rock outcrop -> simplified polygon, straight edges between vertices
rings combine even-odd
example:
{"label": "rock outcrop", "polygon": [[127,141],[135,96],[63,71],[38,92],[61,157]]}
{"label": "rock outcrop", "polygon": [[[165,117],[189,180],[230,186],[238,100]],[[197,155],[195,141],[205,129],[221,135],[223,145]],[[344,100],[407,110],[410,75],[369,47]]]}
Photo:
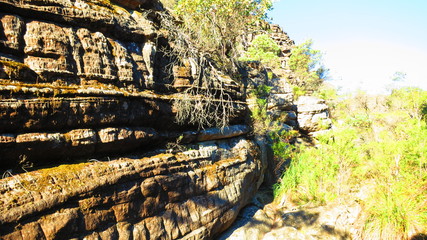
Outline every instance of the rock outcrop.
{"label": "rock outcrop", "polygon": [[301,130],[307,133],[316,134],[316,132],[327,130],[331,128],[331,120],[329,116],[328,106],[325,104],[325,100],[310,96],[301,96],[298,100],[297,104],[298,108],[298,120],[299,126]]}
{"label": "rock outcrop", "polygon": [[332,203],[325,206],[312,208],[294,209],[281,208],[279,204],[273,202],[262,206],[252,203],[241,212],[239,219],[223,234],[217,239],[224,240],[275,240],[280,239],[299,240],[304,239],[308,240],[321,239],[341,240],[342,239],[357,239],[358,228],[363,228],[363,224],[358,219],[361,212],[362,208],[358,203],[345,204],[341,204]]}
{"label": "rock outcrop", "polygon": [[159,153],[151,156],[143,157],[133,155],[119,158],[104,162],[96,161],[89,163],[74,164],[39,170],[5,179],[0,181],[1,223],[2,239],[69,239],[73,238],[98,239],[200,239],[209,238],[224,230],[233,222],[239,211],[256,191],[262,180],[261,176],[262,168],[257,147],[250,141],[239,137],[227,140],[205,142],[193,146],[193,149],[175,153]]}
{"label": "rock outcrop", "polygon": [[277,43],[281,50],[281,52],[280,56],[282,68],[286,68],[288,65],[289,59],[291,55],[291,51],[295,44],[293,40],[290,39],[287,33],[283,31],[279,25],[275,24],[271,24],[270,27],[271,31],[269,33],[270,37]]}
{"label": "rock outcrop", "polygon": [[[0,0],[0,170],[4,173],[0,183],[0,239],[211,239],[231,225],[238,213],[251,199],[264,179],[268,158],[266,143],[249,137],[248,114],[245,93],[262,83],[273,88],[268,99],[268,114],[284,123],[283,129],[300,127],[306,131],[317,130],[318,124],[314,127],[306,125],[321,117],[304,118],[306,111],[294,105],[292,91],[283,79],[268,80],[266,71],[256,63],[249,63],[248,83],[239,83],[222,74],[211,75],[232,108],[226,127],[201,129],[193,124],[177,125],[175,118],[179,109],[172,103],[178,99],[197,97],[184,95],[197,76],[196,60],[184,59],[178,65],[166,52],[174,46],[168,41],[168,31],[161,27],[161,18],[166,13],[159,1],[132,0]],[[282,61],[285,66],[293,43],[278,26],[272,26],[272,36],[282,48]],[[222,102],[213,94],[212,105]]]}
{"label": "rock outcrop", "polygon": [[192,83],[194,74],[188,66],[173,66],[172,60],[161,51],[170,47],[165,30],[161,29],[159,16],[163,8],[157,1],[135,0],[0,0],[0,168],[4,173],[0,185],[0,239],[209,239],[230,226],[240,210],[255,193],[262,182],[266,164],[262,159],[259,147],[247,134],[250,130],[245,121],[247,112],[244,96],[239,92],[244,86],[224,76],[216,81],[226,81],[223,91],[230,97],[234,110],[227,127],[201,130],[190,124],[179,125],[174,121],[177,111],[172,104],[175,99],[183,98],[182,91]]}
{"label": "rock outcrop", "polygon": [[[178,126],[174,119],[177,109],[173,109],[171,102],[175,99],[183,97],[177,92],[184,86],[174,87],[175,78],[180,80],[181,76],[168,72],[166,65],[173,63],[159,49],[170,47],[159,26],[160,21],[155,13],[163,9],[159,3],[138,0],[113,2],[96,0],[88,1],[53,0],[45,1],[18,1],[0,0],[0,7],[6,12],[0,13],[1,29],[4,34],[0,36],[1,51],[0,56],[0,141],[2,154],[0,170],[17,167],[23,158],[35,165],[50,158],[74,158],[73,154],[88,155],[98,152],[114,152],[113,148],[98,146],[100,143],[115,142],[126,145],[122,150],[126,151],[153,144],[153,141],[143,141],[155,131],[162,135],[173,130],[191,130],[195,126]],[[235,97],[235,115],[231,116],[231,123],[242,123],[245,115],[245,105],[236,89],[241,89],[237,84],[229,81],[225,92]],[[45,149],[54,149],[53,153],[46,158],[38,149],[38,145],[51,146]],[[78,139],[89,139],[83,142],[89,150],[85,153],[78,150],[81,145]],[[114,132],[120,132],[119,141],[104,138]],[[191,74],[186,80],[192,81]],[[148,9],[140,8],[148,5]]]}
{"label": "rock outcrop", "polygon": [[294,103],[294,95],[291,87],[286,81],[286,79],[282,78],[274,78],[270,84],[272,88],[270,93],[268,97],[267,107],[268,111],[267,114],[271,116],[273,120],[275,120],[286,124],[294,128],[294,129],[298,129],[296,106]]}

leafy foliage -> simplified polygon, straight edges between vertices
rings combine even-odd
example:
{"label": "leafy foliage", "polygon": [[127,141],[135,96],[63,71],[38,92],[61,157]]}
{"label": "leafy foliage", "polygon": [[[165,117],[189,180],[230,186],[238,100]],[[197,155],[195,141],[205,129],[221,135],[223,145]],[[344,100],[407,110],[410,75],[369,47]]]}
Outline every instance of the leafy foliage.
{"label": "leafy foliage", "polygon": [[399,82],[404,81],[406,78],[407,74],[404,72],[398,71],[394,73],[392,77],[392,81]]}
{"label": "leafy foliage", "polygon": [[192,124],[202,128],[208,126],[225,127],[229,122],[230,118],[234,116],[237,107],[225,86],[237,85],[238,79],[231,79],[225,76],[238,76],[238,68],[235,48],[238,42],[238,38],[243,34],[247,28],[265,17],[266,11],[271,8],[271,0],[245,0],[241,1],[217,0],[180,0],[175,3],[171,1],[162,1],[173,7],[177,19],[167,14],[159,12],[162,27],[166,30],[170,45],[160,50],[172,59],[172,63],[168,65],[171,76],[173,66],[191,66],[193,80],[190,86],[182,92],[182,97],[175,99],[173,105],[177,112],[176,121],[180,124]]}
{"label": "leafy foliage", "polygon": [[247,51],[246,50],[245,56],[239,60],[246,61],[259,61],[264,64],[271,67],[278,67],[280,64],[279,54],[280,52],[280,48],[275,41],[265,34],[259,35],[255,37]]}
{"label": "leafy foliage", "polygon": [[422,90],[417,88],[413,88],[409,87],[409,88],[396,89],[392,91],[391,98],[389,98],[388,103],[389,106],[399,110],[406,110],[408,114],[412,117],[417,119],[421,119],[425,116],[424,111],[426,110],[422,107],[427,103],[427,96],[426,92]]}
{"label": "leafy foliage", "polygon": [[292,49],[292,53],[289,62],[289,66],[291,70],[293,70],[296,76],[295,80],[291,83],[297,86],[301,89],[306,91],[310,91],[318,89],[321,84],[327,76],[328,70],[321,65],[321,54],[319,50],[312,49],[312,41],[308,40]]}
{"label": "leafy foliage", "polygon": [[254,131],[256,135],[265,135],[268,131],[272,129],[272,121],[271,117],[267,113],[267,98],[271,89],[271,87],[264,85],[259,85],[251,94],[253,99],[255,99],[255,103],[251,110],[252,110],[251,118],[253,123]]}
{"label": "leafy foliage", "polygon": [[276,130],[270,131],[269,136],[271,140],[271,148],[273,152],[274,165],[275,167],[274,172],[279,175],[282,167],[294,157],[295,153],[295,147],[292,143],[295,138],[299,135],[298,131],[294,130],[286,130],[288,131],[278,129]]}
{"label": "leafy foliage", "polygon": [[274,154],[273,158],[273,162],[270,162],[274,168],[274,173],[279,173],[283,166],[293,154],[294,148],[291,142],[298,134],[298,132],[294,130],[284,128],[282,123],[278,120],[273,120],[271,116],[267,113],[268,97],[272,87],[264,85],[259,85],[251,94],[251,98],[255,100],[255,104],[251,107],[252,115],[251,114],[254,134],[268,139],[267,141],[269,142]]}
{"label": "leafy foliage", "polygon": [[271,0],[179,0],[176,6],[176,12],[183,22],[182,26],[182,30],[187,33],[194,46],[202,52],[206,52],[210,53],[213,59],[225,65],[229,64],[228,60],[235,58],[235,47],[238,41],[239,36],[251,25],[264,18],[267,11],[271,8],[272,4]]}

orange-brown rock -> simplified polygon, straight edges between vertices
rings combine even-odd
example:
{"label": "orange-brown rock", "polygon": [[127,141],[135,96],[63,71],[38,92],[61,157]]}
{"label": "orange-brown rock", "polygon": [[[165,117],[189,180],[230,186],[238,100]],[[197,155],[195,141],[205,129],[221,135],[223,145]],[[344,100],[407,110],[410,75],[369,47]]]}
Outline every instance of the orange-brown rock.
{"label": "orange-brown rock", "polygon": [[77,165],[67,165],[31,172],[0,180],[0,214],[1,234],[3,239],[64,239],[103,236],[110,238],[137,239],[173,239],[190,237],[198,239],[211,238],[229,226],[236,217],[238,212],[250,199],[261,182],[261,163],[258,156],[259,151],[255,144],[242,138],[233,138],[225,141],[209,142],[197,145],[197,149],[184,151],[174,154],[160,154],[142,158],[137,156],[122,157],[105,162],[82,163]]}
{"label": "orange-brown rock", "polygon": [[265,167],[261,162],[259,147],[247,136],[250,130],[245,121],[247,110],[244,100],[244,84],[225,76],[214,76],[235,110],[225,128],[198,129],[193,123],[178,125],[175,120],[176,109],[172,108],[174,100],[186,97],[179,89],[189,87],[197,71],[196,60],[183,60],[184,67],[174,67],[175,73],[169,71],[177,63],[163,51],[173,47],[165,37],[169,35],[162,30],[160,15],[166,14],[158,1],[138,0],[0,0],[0,168],[5,178],[0,180],[0,239],[211,239],[230,225],[261,184]]}
{"label": "orange-brown rock", "polygon": [[16,53],[22,51],[24,46],[22,37],[25,28],[25,24],[22,18],[16,15],[0,14],[1,29],[4,34],[0,38],[0,46],[5,49],[6,52],[11,53]]}

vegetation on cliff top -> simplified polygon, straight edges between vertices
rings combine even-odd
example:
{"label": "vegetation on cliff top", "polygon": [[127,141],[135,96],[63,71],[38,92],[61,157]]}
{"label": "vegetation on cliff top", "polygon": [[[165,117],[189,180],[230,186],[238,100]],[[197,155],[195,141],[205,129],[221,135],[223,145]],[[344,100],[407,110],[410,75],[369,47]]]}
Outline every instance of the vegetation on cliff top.
{"label": "vegetation on cliff top", "polygon": [[182,30],[188,35],[191,40],[193,45],[201,52],[209,53],[213,59],[220,63],[231,64],[237,57],[236,47],[239,42],[239,37],[246,32],[248,28],[264,18],[267,11],[271,8],[272,4],[271,0],[246,0],[240,1],[218,0],[178,0],[176,7],[176,12],[183,21]]}
{"label": "vegetation on cliff top", "polygon": [[184,66],[191,69],[192,80],[188,82],[188,86],[181,94],[185,97],[174,100],[174,108],[177,112],[177,122],[181,124],[193,124],[201,128],[214,126],[223,127],[227,126],[235,114],[236,108],[235,103],[229,89],[233,87],[238,88],[240,79],[239,68],[237,59],[238,55],[237,48],[240,36],[245,33],[248,28],[264,18],[267,10],[271,7],[271,0],[253,0],[237,1],[215,0],[204,1],[180,0],[173,4],[173,11],[179,21],[165,14],[162,18],[162,25],[168,32],[168,37],[171,44],[171,49],[161,49],[174,60],[171,65],[178,66]]}
{"label": "vegetation on cliff top", "polygon": [[321,52],[312,48],[312,40],[308,40],[301,44],[296,46],[292,49],[292,53],[289,60],[289,66],[295,75],[295,79],[291,79],[291,84],[295,86],[294,91],[299,90],[303,94],[309,91],[314,91],[318,90],[324,81],[327,77],[328,71],[323,65],[321,60],[322,56]]}
{"label": "vegetation on cliff top", "polygon": [[280,61],[279,56],[280,52],[280,48],[276,42],[267,34],[263,34],[256,36],[247,50],[244,54],[240,59],[242,61],[258,61],[267,66],[276,68],[280,66]]}

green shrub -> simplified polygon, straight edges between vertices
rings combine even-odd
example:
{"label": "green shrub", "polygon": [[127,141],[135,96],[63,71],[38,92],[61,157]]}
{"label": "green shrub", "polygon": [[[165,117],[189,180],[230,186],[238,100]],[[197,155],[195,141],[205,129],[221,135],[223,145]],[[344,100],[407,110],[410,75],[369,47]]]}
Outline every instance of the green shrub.
{"label": "green shrub", "polygon": [[280,60],[279,55],[281,50],[277,43],[267,35],[263,34],[264,35],[259,35],[255,37],[251,44],[251,45],[240,60],[243,61],[259,61],[265,65],[271,67],[275,68],[280,66]]}
{"label": "green shrub", "polygon": [[267,98],[271,89],[271,87],[264,85],[260,85],[251,93],[251,97],[255,100],[255,105],[252,107],[251,112],[252,123],[254,130],[255,135],[264,135],[271,130],[272,120],[267,113]]}
{"label": "green shrub", "polygon": [[296,100],[301,96],[303,96],[308,92],[302,88],[298,86],[292,86],[293,96],[294,96],[294,100]]}
{"label": "green shrub", "polygon": [[313,41],[309,40],[293,48],[291,54],[289,62],[289,66],[295,75],[295,79],[291,83],[305,91],[311,91],[316,90],[320,87],[324,80],[327,76],[329,70],[324,67],[321,62],[321,54],[319,50],[312,49],[312,42]]}
{"label": "green shrub", "polygon": [[[208,53],[215,61],[226,66],[232,64],[234,61],[228,61],[237,57],[236,48],[238,44],[238,39],[242,33],[255,23],[265,18],[267,11],[272,7],[272,0],[248,0],[240,1],[218,0],[179,0],[175,8],[175,12],[181,19],[183,23],[181,26],[181,32],[186,34],[186,38],[190,43],[190,47],[198,50],[204,53]],[[188,50],[186,47],[183,51]]]}

